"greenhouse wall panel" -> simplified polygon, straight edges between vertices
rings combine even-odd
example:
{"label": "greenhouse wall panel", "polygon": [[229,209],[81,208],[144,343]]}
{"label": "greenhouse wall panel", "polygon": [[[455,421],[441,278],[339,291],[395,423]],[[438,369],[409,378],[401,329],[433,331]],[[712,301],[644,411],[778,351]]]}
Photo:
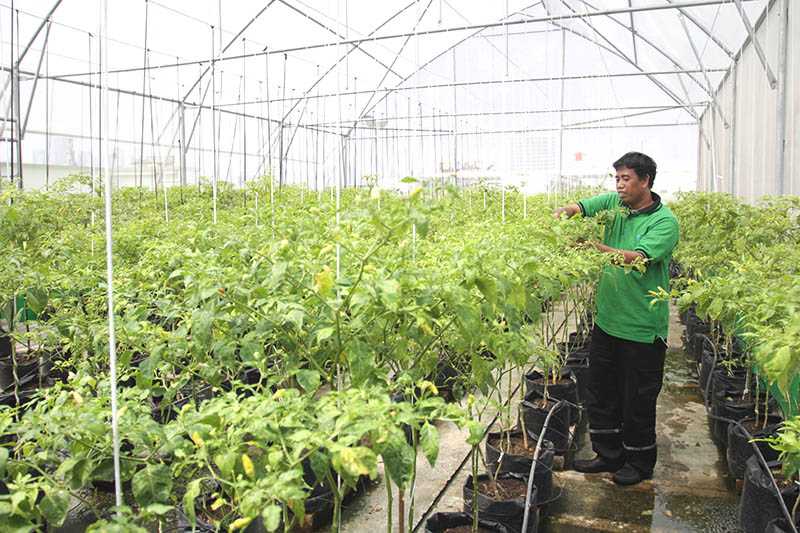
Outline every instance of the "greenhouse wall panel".
{"label": "greenhouse wall panel", "polygon": [[[701,118],[701,128],[697,186],[699,190],[727,192],[752,200],[771,194],[796,194],[800,189],[800,176],[798,172],[798,152],[800,148],[796,115],[800,102],[800,2],[789,2],[789,18],[786,66],[786,84],[784,184],[782,192],[777,178],[778,128],[778,90],[770,87],[769,79],[752,43],[748,39],[735,62],[714,96],[722,113],[707,108]],[[778,75],[778,69],[781,11],[782,1],[773,1],[767,15],[758,20],[756,34],[771,69]]]}

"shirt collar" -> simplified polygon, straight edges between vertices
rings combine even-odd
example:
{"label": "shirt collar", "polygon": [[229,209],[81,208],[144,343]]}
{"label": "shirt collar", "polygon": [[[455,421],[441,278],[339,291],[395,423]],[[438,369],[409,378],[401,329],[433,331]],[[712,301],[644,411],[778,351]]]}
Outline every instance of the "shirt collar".
{"label": "shirt collar", "polygon": [[656,193],[651,191],[651,195],[653,203],[645,208],[638,210],[630,209],[630,216],[645,214],[649,214],[656,211],[660,208],[662,204],[660,196]]}

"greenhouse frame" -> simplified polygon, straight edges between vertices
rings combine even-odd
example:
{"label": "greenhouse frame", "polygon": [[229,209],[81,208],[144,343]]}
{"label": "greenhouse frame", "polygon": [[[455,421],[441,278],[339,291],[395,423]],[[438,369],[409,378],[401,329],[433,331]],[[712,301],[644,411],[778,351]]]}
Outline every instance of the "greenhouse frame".
{"label": "greenhouse frame", "polygon": [[[3,0],[0,4],[0,235],[6,255],[0,276],[0,525],[2,531],[508,531],[794,531],[800,521],[800,6],[798,0],[404,0],[389,3],[360,0],[134,0]],[[646,334],[611,332],[617,354],[629,343],[663,351],[656,370],[620,359],[602,375],[601,335],[625,320],[646,324]],[[618,434],[623,463],[599,471],[580,465],[603,459],[605,436]],[[653,463],[625,483],[620,468],[651,449]],[[655,382],[646,394],[630,384],[647,373]],[[612,405],[620,426],[604,422],[602,405]],[[636,287],[636,312],[625,308],[628,286]],[[650,401],[654,420],[632,429]]]}

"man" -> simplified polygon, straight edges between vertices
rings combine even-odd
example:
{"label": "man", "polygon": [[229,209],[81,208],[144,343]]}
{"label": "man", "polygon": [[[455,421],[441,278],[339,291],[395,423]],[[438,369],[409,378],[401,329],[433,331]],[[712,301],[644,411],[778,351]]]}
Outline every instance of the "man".
{"label": "man", "polygon": [[556,210],[553,216],[594,216],[601,212],[611,210],[611,216],[605,226],[603,243],[592,243],[597,250],[620,255],[626,265],[641,259],[646,264],[643,272],[610,265],[605,267],[597,288],[595,323],[591,339],[589,358],[589,382],[586,401],[589,419],[589,430],[595,457],[589,460],[575,460],[575,469],[585,473],[614,472],[613,479],[619,485],[631,485],[652,477],[657,455],[655,427],[657,398],[662,385],[669,317],[668,301],[654,302],[650,292],[669,287],[669,262],[679,236],[678,221],[652,189],[656,173],[656,163],[646,155],[631,151],[613,164],[616,171],[616,192],[605,193]]}

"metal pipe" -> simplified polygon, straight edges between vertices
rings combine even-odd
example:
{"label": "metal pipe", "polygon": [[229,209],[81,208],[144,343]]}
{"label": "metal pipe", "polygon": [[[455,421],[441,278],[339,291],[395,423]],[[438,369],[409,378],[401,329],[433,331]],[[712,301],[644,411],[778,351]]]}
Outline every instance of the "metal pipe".
{"label": "metal pipe", "polygon": [[[676,122],[672,123],[664,123],[632,125],[583,126],[577,127],[565,127],[564,130],[591,130],[614,129],[637,128],[679,127],[690,126],[697,126],[697,122]],[[552,128],[521,129],[513,130],[468,131],[460,131],[455,135],[462,136],[500,134],[521,134],[539,132],[556,132],[560,129],[556,127]],[[437,133],[425,133],[420,135],[413,135],[397,136],[401,138],[431,137]],[[353,140],[369,140],[370,137],[362,138],[350,138]]]}
{"label": "metal pipe", "polygon": [[[247,22],[244,26],[228,43],[218,54],[215,54],[212,46],[212,59],[216,61],[221,61],[226,58],[216,57],[225,53],[237,40],[251,24],[265,12],[276,0],[270,0],[258,13]],[[197,80],[195,81],[182,99],[182,102],[186,100],[197,85],[201,82],[203,78],[208,72],[211,67],[206,67],[201,73]],[[177,68],[178,67],[187,65],[198,64],[197,62],[186,62],[182,63],[174,64],[172,66]],[[220,45],[221,47],[222,29],[220,26]],[[241,54],[242,57],[248,57],[248,54]],[[200,64],[207,63],[208,61],[198,63]],[[118,71],[110,71],[115,73]]]}
{"label": "metal pipe", "polygon": [[49,36],[51,25],[47,23],[47,28],[45,33],[44,40],[37,66],[36,74],[33,85],[25,116],[25,118],[20,131],[20,138],[24,139],[31,110],[41,72],[42,63],[45,56],[45,52],[48,47]]}
{"label": "metal pipe", "polygon": [[743,23],[753,44],[755,51],[765,70],[769,82],[772,89],[775,89],[777,85],[777,80],[769,65],[764,52],[758,40],[752,25],[742,5],[742,0],[734,0],[735,3]]}
{"label": "metal pipe", "polygon": [[[579,112],[609,111],[632,110],[668,110],[681,109],[685,107],[706,107],[710,102],[692,102],[686,106],[678,105],[627,106],[572,108],[563,108],[510,111],[483,112],[463,113],[440,113],[421,115],[423,119],[436,118],[467,117],[500,116],[507,116],[537,114],[545,114]],[[335,122],[326,122],[324,123],[312,123],[303,125],[309,127],[333,127],[339,125]],[[417,114],[410,117],[403,115],[394,115],[383,118],[387,120],[405,120],[409,118],[420,118]],[[344,123],[350,123],[354,119],[344,119]],[[438,131],[444,131],[439,128],[434,128]]]}
{"label": "metal pipe", "polygon": [[[700,69],[687,70],[644,71],[624,73],[604,74],[595,74],[560,76],[541,77],[492,80],[486,80],[455,82],[378,89],[377,91],[388,93],[402,91],[412,91],[424,89],[434,89],[515,83],[530,83],[551,82],[563,80],[568,81],[586,80],[610,78],[623,78],[643,76],[649,77],[653,76],[692,73],[701,73]],[[246,102],[231,102],[217,105],[219,107],[233,107],[245,104],[252,104],[291,101],[302,98],[290,98],[273,99],[268,102],[261,100],[253,100]],[[337,96],[336,92],[319,95],[311,95],[304,97],[309,99],[316,98],[328,98]],[[373,89],[368,90],[341,92],[342,96],[348,95],[373,93]],[[707,72],[727,72],[728,68],[707,69]],[[685,102],[677,101],[683,107],[687,107]]]}
{"label": "metal pipe", "polygon": [[711,82],[701,56],[688,29],[684,16],[680,12],[678,16],[694,56],[700,67],[707,86],[707,93],[712,97],[712,105],[717,114],[723,122],[725,129],[729,128],[729,123],[722,111],[719,105]]}
{"label": "metal pipe", "polygon": [[777,128],[777,145],[776,162],[777,194],[781,195],[785,194],[786,142],[787,88],[788,64],[787,60],[788,46],[789,0],[782,0],[781,9],[778,13],[780,20],[778,51],[777,107],[776,114]]}
{"label": "metal pipe", "polygon": [[[733,60],[734,58],[734,54],[720,39],[716,37],[712,31],[708,28],[696,17],[689,11],[683,8],[678,8],[679,13],[686,17],[689,20],[699,29],[729,57]],[[674,0],[666,0],[669,4],[674,4]]]}
{"label": "metal pipe", "polygon": [[[668,10],[683,8],[692,8],[719,5],[728,5],[734,2],[759,1],[757,0],[691,0],[678,3],[653,5],[603,10],[577,14],[567,14],[536,17],[525,19],[477,24],[472,24],[427,30],[416,33],[418,37],[475,30],[480,31],[491,28],[500,28],[505,29],[506,25],[511,26],[562,21],[573,21],[582,18]],[[393,34],[322,43],[256,52],[217,58],[218,62],[241,59],[245,57],[255,57],[267,54],[282,54],[336,47],[338,45],[359,45],[363,43],[404,38],[414,32],[406,32]],[[208,59],[182,62],[178,64],[170,63],[149,67],[155,69],[163,69],[209,63]],[[120,73],[141,71],[141,67],[132,67],[109,71],[109,73]],[[86,76],[91,73],[71,73],[51,76],[56,79],[68,77]]]}

